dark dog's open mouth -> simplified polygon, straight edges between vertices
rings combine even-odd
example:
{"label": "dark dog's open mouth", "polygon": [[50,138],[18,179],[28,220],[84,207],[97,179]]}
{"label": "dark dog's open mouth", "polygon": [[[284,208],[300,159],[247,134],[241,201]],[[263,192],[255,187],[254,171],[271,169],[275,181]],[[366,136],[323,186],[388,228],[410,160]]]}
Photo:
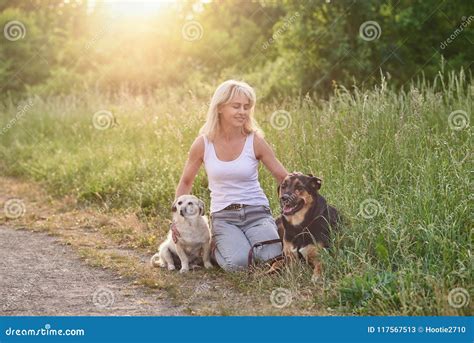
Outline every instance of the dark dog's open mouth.
{"label": "dark dog's open mouth", "polygon": [[290,203],[282,203],[282,211],[284,215],[292,215],[294,214],[303,208],[305,202],[304,199],[299,199]]}

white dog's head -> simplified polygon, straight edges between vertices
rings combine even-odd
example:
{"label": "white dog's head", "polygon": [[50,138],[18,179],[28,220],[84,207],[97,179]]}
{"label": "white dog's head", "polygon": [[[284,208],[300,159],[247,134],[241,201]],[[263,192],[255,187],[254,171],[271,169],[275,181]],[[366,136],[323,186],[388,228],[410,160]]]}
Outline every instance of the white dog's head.
{"label": "white dog's head", "polygon": [[177,214],[183,217],[188,217],[203,216],[205,212],[204,211],[204,202],[195,196],[191,195],[182,195],[175,200],[172,206],[172,211]]}

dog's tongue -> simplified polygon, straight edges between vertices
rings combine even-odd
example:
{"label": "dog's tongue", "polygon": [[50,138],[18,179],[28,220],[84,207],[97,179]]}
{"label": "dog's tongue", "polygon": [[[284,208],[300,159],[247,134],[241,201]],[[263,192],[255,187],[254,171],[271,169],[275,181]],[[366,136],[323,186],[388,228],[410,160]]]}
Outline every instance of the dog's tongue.
{"label": "dog's tongue", "polygon": [[283,211],[285,214],[291,212],[293,208],[294,207],[288,206],[290,205],[286,205],[283,207]]}

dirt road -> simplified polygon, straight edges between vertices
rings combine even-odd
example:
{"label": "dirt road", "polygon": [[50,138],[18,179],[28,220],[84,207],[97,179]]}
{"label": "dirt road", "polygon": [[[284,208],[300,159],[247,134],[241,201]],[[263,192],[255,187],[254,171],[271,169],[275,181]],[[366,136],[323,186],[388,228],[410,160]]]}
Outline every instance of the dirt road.
{"label": "dirt road", "polygon": [[88,266],[74,254],[71,247],[59,243],[57,239],[46,234],[13,229],[0,225],[0,315],[98,315],[102,316],[117,315],[183,315],[182,310],[167,300],[164,291],[156,290],[147,290],[143,287],[134,286],[128,281],[109,271]]}

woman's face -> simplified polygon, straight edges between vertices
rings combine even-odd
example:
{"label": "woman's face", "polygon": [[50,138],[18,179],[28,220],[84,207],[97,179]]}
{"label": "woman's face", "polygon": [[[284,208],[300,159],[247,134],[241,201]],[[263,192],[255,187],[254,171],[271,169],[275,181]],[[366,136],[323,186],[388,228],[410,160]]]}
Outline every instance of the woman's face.
{"label": "woman's face", "polygon": [[245,95],[241,94],[237,94],[229,103],[220,105],[218,111],[220,114],[221,124],[225,126],[238,127],[243,127],[246,122],[249,118],[249,112],[251,107],[249,99]]}

